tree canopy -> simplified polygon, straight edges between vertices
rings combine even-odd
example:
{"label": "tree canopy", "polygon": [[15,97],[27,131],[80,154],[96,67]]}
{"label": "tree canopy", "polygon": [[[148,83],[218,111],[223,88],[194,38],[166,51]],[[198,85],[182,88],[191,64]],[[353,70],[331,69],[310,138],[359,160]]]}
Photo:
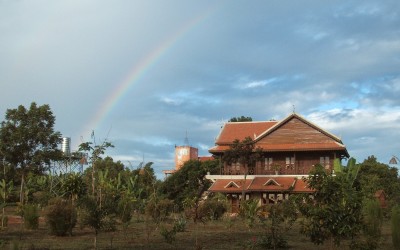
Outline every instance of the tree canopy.
{"label": "tree canopy", "polygon": [[28,109],[21,105],[16,109],[7,109],[5,119],[1,124],[0,133],[0,149],[6,161],[14,166],[24,170],[28,167],[32,170],[43,171],[46,165],[48,166],[51,160],[57,159],[61,156],[61,152],[58,148],[58,145],[61,141],[61,133],[54,131],[55,118],[48,104],[39,106],[33,101]]}
{"label": "tree canopy", "polygon": [[246,117],[242,115],[243,116],[238,117],[234,117],[229,120],[229,122],[245,122],[252,121],[252,118],[250,117]]}
{"label": "tree canopy", "polygon": [[197,160],[190,160],[183,165],[181,169],[180,169],[172,175],[167,178],[162,184],[160,190],[162,194],[165,194],[166,198],[174,200],[175,204],[182,208],[185,199],[190,198],[195,198],[199,199],[204,191],[208,189],[210,185],[210,181],[204,178],[208,172],[215,172],[218,167],[218,160],[211,161],[201,162]]}
{"label": "tree canopy", "polygon": [[385,194],[386,194],[388,199],[392,201],[393,204],[400,202],[400,179],[398,175],[398,169],[394,167],[391,167],[386,164],[378,162],[376,158],[372,155],[367,158],[360,164],[359,179],[359,185],[361,186],[364,196],[369,197],[373,197],[376,191],[380,190],[384,190]]}

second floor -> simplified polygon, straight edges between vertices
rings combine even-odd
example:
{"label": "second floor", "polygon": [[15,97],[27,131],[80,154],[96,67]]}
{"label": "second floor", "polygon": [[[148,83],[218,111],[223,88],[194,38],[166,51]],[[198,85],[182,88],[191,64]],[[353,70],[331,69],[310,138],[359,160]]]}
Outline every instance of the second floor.
{"label": "second floor", "polygon": [[220,165],[220,175],[245,175],[243,174],[252,175],[308,175],[311,170],[313,169],[316,164],[321,164],[329,172],[333,172],[333,164],[335,159],[340,159],[340,157],[337,153],[329,151],[322,151],[320,152],[294,152],[266,153],[258,160],[252,164],[245,164],[238,162],[228,163],[221,160]]}

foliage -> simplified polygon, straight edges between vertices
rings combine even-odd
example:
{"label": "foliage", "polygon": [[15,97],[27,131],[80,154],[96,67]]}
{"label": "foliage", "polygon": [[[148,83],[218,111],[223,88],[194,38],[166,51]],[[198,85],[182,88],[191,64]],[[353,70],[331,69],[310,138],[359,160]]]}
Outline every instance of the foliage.
{"label": "foliage", "polygon": [[378,248],[381,237],[381,231],[383,218],[383,214],[379,202],[375,199],[366,198],[363,203],[362,216],[363,214],[363,234],[359,237],[351,242],[351,249],[367,249],[372,250]]}
{"label": "foliage", "polygon": [[51,112],[49,105],[38,106],[33,101],[28,109],[21,105],[16,109],[7,109],[5,119],[1,124],[0,133],[0,149],[6,162],[10,163],[13,166],[18,167],[22,170],[21,185],[20,202],[23,202],[24,197],[23,193],[24,189],[24,178],[27,171],[32,171],[36,173],[42,173],[50,164],[52,160],[60,159],[61,155],[61,151],[57,148],[61,140],[61,134],[54,131],[55,118]]}
{"label": "foliage", "polygon": [[395,204],[400,202],[400,181],[397,168],[388,166],[387,164],[379,163],[374,156],[369,156],[364,162],[360,164],[359,179],[359,184],[361,188],[363,195],[366,197],[372,198],[376,191],[383,189],[390,203]]}
{"label": "foliage", "polygon": [[392,242],[395,249],[400,249],[400,205],[397,205],[392,208],[391,217],[391,224],[392,238]]}
{"label": "foliage", "polygon": [[[222,159],[225,162],[229,164],[233,163],[238,162],[243,166],[249,166],[247,167],[254,166],[254,165],[262,156],[262,150],[258,148],[256,149],[254,144],[251,138],[247,137],[241,141],[237,139],[233,141],[233,143],[227,151],[226,150]],[[247,169],[245,174],[248,174],[249,169]]]}
{"label": "foliage", "polygon": [[84,182],[82,174],[78,173],[70,173],[63,176],[61,183],[61,188],[63,196],[69,199],[73,202],[79,198],[85,195],[87,191],[87,187],[85,182]]}
{"label": "foliage", "polygon": [[353,185],[356,175],[353,174],[358,171],[353,170],[356,166],[344,168],[334,176],[327,174],[323,167],[318,164],[306,180],[309,187],[315,191],[312,197],[305,195],[299,203],[299,210],[304,217],[302,224],[302,232],[309,237],[312,242],[316,244],[321,244],[328,239],[332,239],[336,245],[340,245],[341,241],[346,238],[352,239],[360,232],[362,223],[361,205],[362,203],[360,193]]}
{"label": "foliage", "polygon": [[187,222],[185,218],[184,217],[181,217],[177,218],[174,222],[174,224],[173,229],[177,232],[184,232],[186,228]]}
{"label": "foliage", "polygon": [[5,215],[5,208],[7,205],[7,200],[11,193],[13,189],[13,181],[6,182],[3,178],[0,182],[0,197],[2,202],[1,207],[2,211],[1,222],[1,227],[4,228],[7,224],[7,218]]}
{"label": "foliage", "polygon": [[171,229],[167,229],[165,226],[161,226],[160,231],[160,233],[164,239],[167,243],[172,244],[176,239],[176,234],[179,232],[184,232],[186,227],[186,221],[182,216],[174,221],[174,224],[172,228]]}
{"label": "foliage", "polygon": [[269,249],[283,248],[287,247],[287,242],[285,238],[286,232],[288,232],[292,227],[297,218],[297,215],[295,207],[295,202],[293,198],[288,199],[290,200],[285,200],[282,202],[273,204],[265,205],[260,208],[266,216],[261,216],[260,218],[264,228],[266,229],[266,233],[259,244],[264,248]]}
{"label": "foliage", "polygon": [[[104,154],[107,148],[114,147],[114,145],[106,140],[104,140],[101,145],[97,145],[93,142],[85,142],[80,144],[79,147],[79,151],[82,152],[87,153],[89,156],[89,162],[91,165],[91,174],[92,184],[91,182],[92,190],[92,195],[96,195],[96,184],[97,186],[96,179],[97,175],[96,162],[97,164],[99,159],[100,161],[103,154]],[[94,137],[94,131],[91,136]]]}
{"label": "foliage", "polygon": [[252,121],[252,118],[250,117],[246,117],[242,115],[241,117],[233,117],[227,122],[245,122]]}
{"label": "foliage", "polygon": [[106,216],[113,213],[113,204],[109,202],[104,204],[100,205],[94,197],[90,196],[86,196],[81,199],[79,204],[82,209],[81,214],[81,221],[82,225],[90,227],[95,230],[96,234],[102,229],[106,228]]}
{"label": "foliage", "polygon": [[183,165],[179,170],[169,177],[161,184],[160,189],[160,193],[164,195],[167,198],[174,201],[177,206],[182,210],[184,203],[184,201],[188,199],[194,199],[194,204],[198,205],[199,200],[204,191],[205,191],[210,187],[211,183],[209,180],[205,179],[205,175],[209,172],[215,172],[218,167],[218,160],[203,162],[196,160],[190,160]]}
{"label": "foliage", "polygon": [[363,206],[364,228],[365,233],[367,236],[369,241],[373,240],[376,245],[379,240],[381,235],[381,230],[383,217],[382,210],[378,201],[379,200],[373,199],[368,199],[364,202]]}
{"label": "foliage", "polygon": [[61,134],[54,131],[55,119],[48,105],[37,106],[36,102],[32,102],[28,111],[24,106],[20,105],[17,109],[7,109],[5,119],[1,124],[0,135],[0,146],[6,161],[15,166],[23,168],[29,167],[33,170],[41,172],[44,168],[44,164],[48,165],[52,159],[58,159],[61,155],[61,151],[57,149],[58,145],[61,141]]}
{"label": "foliage", "polygon": [[45,208],[45,216],[50,229],[50,233],[59,236],[65,236],[67,233],[72,236],[72,230],[75,226],[77,221],[77,212],[71,201],[67,201],[60,198],[55,198],[54,200],[50,201],[50,205]]}
{"label": "foliage", "polygon": [[210,197],[200,204],[198,213],[203,215],[200,217],[206,217],[210,219],[211,220],[217,220],[221,218],[227,210],[227,202],[226,200],[222,200],[217,196],[210,198]]}
{"label": "foliage", "polygon": [[257,217],[258,208],[259,208],[257,199],[251,199],[249,200],[245,200],[241,201],[239,214],[245,221],[246,225],[250,228],[254,226],[255,221]]}
{"label": "foliage", "polygon": [[163,227],[160,228],[160,233],[163,237],[164,239],[167,243],[172,244],[176,239],[176,237],[177,231],[173,228],[169,230],[167,228]]}
{"label": "foliage", "polygon": [[148,203],[146,207],[146,214],[152,218],[156,223],[158,223],[165,220],[170,214],[173,210],[174,204],[173,206],[173,201],[168,199],[160,199],[162,200],[157,199],[153,199],[148,202]]}
{"label": "foliage", "polygon": [[282,249],[289,248],[287,240],[281,235],[278,235],[274,237],[273,237],[269,235],[267,236],[265,236],[261,237],[261,239],[257,241],[256,245],[260,246],[263,249]]}
{"label": "foliage", "polygon": [[31,204],[24,204],[22,208],[22,214],[24,221],[24,225],[26,229],[38,229],[39,225],[39,213],[37,205]]}

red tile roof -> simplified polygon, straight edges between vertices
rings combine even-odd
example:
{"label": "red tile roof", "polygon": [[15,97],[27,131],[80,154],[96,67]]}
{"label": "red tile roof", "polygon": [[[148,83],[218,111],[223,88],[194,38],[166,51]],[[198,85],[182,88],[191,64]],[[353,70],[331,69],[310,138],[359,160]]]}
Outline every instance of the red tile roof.
{"label": "red tile roof", "polygon": [[[297,114],[293,113],[280,122],[275,121],[255,122],[229,122],[224,125],[221,130],[220,133],[215,142],[216,146],[209,149],[209,152],[214,153],[218,153],[223,152],[229,149],[235,139],[242,140],[249,136],[256,145],[256,148],[259,147],[263,149],[263,151],[270,152],[299,151],[337,150],[342,152],[349,157],[346,147],[339,138],[305,119]],[[310,137],[306,137],[310,134],[304,135],[307,140],[299,141],[293,141],[293,143],[274,141],[274,143],[267,143],[270,139],[274,132],[278,130],[293,119],[297,119],[302,123],[307,125],[322,135],[327,137],[323,142],[320,138],[318,141],[310,141]],[[285,133],[290,132],[288,136],[292,136],[299,132],[296,127],[285,127]]]}
{"label": "red tile roof", "polygon": [[263,122],[229,122],[224,125],[219,135],[216,140],[216,144],[230,144],[236,139],[241,141],[247,137],[254,139],[261,134],[279,122],[275,121],[265,121]]}
{"label": "red tile roof", "polygon": [[212,156],[200,156],[199,155],[198,160],[202,162],[212,160],[216,159]]}
{"label": "red tile roof", "polygon": [[309,193],[313,191],[307,187],[307,183],[303,179],[294,177],[278,177],[272,176],[270,177],[256,177],[253,179],[246,179],[246,182],[242,179],[219,179],[215,181],[209,189],[210,192],[237,193],[241,193],[243,190],[243,187],[246,192],[279,192],[288,191],[292,193]]}
{"label": "red tile roof", "polygon": [[215,181],[209,189],[209,191],[214,192],[236,193],[240,193],[244,190],[247,190],[249,186],[251,183],[252,179],[245,179],[247,180],[241,179],[220,179]]}

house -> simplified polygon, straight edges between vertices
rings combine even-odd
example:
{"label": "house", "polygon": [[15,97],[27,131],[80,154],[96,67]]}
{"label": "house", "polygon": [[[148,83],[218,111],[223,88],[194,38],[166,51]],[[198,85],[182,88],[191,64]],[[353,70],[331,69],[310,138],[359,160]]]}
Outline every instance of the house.
{"label": "house", "polygon": [[377,190],[374,195],[375,199],[378,201],[381,208],[387,208],[386,195],[383,189],[379,189],[381,190]]}
{"label": "house", "polygon": [[[333,172],[333,163],[335,159],[341,159],[350,157],[341,139],[316,125],[294,112],[281,121],[245,122],[231,122],[225,123],[216,139],[215,144],[209,151],[215,158],[221,159],[220,174],[207,176],[213,183],[208,192],[218,192],[226,194],[232,205],[232,212],[236,212],[243,194],[245,199],[259,199],[259,205],[278,202],[288,198],[293,193],[312,193],[302,177],[307,177],[315,164],[321,164],[329,172]],[[232,147],[234,140],[243,141],[246,137],[250,137],[254,148],[262,154],[261,160],[249,165],[236,162],[230,164],[222,161],[223,154]]]}

